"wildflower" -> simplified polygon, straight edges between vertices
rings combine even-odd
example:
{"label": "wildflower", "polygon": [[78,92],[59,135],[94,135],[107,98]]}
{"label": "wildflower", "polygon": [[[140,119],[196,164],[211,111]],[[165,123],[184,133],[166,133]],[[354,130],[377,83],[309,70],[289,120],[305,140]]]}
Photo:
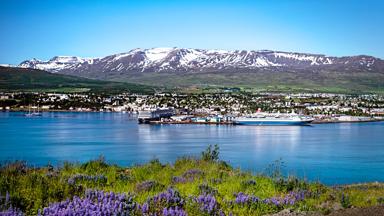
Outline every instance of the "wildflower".
{"label": "wildflower", "polygon": [[186,216],[187,214],[183,209],[176,206],[177,207],[164,208],[162,212],[162,215],[165,216]]}
{"label": "wildflower", "polygon": [[191,170],[187,170],[182,176],[187,179],[192,181],[196,178],[201,176],[205,173],[204,172],[198,169],[189,169]]}
{"label": "wildflower", "polygon": [[207,195],[200,195],[196,200],[196,201],[199,205],[200,206],[200,210],[211,215],[212,215],[219,210],[219,205],[217,201],[213,195],[209,194]]}
{"label": "wildflower", "polygon": [[24,216],[24,213],[21,211],[19,209],[10,207],[9,209],[8,207],[8,209],[4,211],[0,211],[0,215],[3,216]]}
{"label": "wildflower", "polygon": [[254,196],[247,195],[241,192],[236,195],[235,203],[236,202],[238,204],[242,204],[257,203],[259,200],[259,198]]}
{"label": "wildflower", "polygon": [[123,215],[130,214],[135,208],[135,204],[132,200],[132,198],[124,194],[116,194],[113,192],[107,192],[95,190],[87,190],[84,198],[82,198],[75,196],[71,199],[64,201],[50,204],[49,206],[45,208],[41,211],[39,211],[42,216],[55,215],[61,216],[68,215]]}
{"label": "wildflower", "polygon": [[186,183],[187,181],[187,179],[183,177],[175,176],[172,177],[172,182],[175,183]]}
{"label": "wildflower", "polygon": [[107,179],[104,175],[95,175],[95,176],[80,174],[76,174],[68,179],[68,184],[73,185],[78,181],[83,181],[98,182],[104,183],[108,180]]}

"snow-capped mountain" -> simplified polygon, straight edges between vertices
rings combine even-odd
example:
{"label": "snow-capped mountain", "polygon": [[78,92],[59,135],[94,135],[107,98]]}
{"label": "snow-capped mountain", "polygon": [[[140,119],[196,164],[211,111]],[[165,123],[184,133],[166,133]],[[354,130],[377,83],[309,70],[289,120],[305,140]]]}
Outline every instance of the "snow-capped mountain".
{"label": "snow-capped mountain", "polygon": [[82,64],[87,63],[91,64],[93,63],[93,59],[89,58],[82,58],[70,56],[56,56],[47,61],[42,61],[35,58],[22,62],[18,67],[29,68],[44,70],[51,72],[59,72],[64,69],[73,69],[77,66],[79,66]]}
{"label": "snow-capped mountain", "polygon": [[84,58],[65,56],[58,56],[46,61],[34,59],[22,62],[19,67],[33,68],[45,70],[50,72],[68,74],[92,78],[98,78],[103,77],[108,80],[108,73],[119,74],[123,74],[137,72],[208,72],[224,70],[230,70],[234,72],[237,70],[274,70],[281,71],[285,69],[296,70],[294,69],[304,70],[302,69],[314,70],[328,68],[335,70],[344,70],[384,71],[384,61],[375,57],[367,56],[337,57],[332,57],[323,55],[287,52],[271,51],[267,50],[257,51],[236,50],[236,51],[171,48],[153,48],[151,49],[134,49],[128,52],[108,56],[101,58]]}

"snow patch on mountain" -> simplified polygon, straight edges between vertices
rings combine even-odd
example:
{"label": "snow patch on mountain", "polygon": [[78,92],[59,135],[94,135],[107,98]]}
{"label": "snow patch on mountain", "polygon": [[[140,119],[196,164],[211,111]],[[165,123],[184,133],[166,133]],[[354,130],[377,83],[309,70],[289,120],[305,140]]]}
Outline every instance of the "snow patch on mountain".
{"label": "snow patch on mountain", "polygon": [[154,48],[152,49],[148,49],[144,51],[146,58],[147,56],[147,61],[151,62],[155,62],[163,60],[174,48]]}

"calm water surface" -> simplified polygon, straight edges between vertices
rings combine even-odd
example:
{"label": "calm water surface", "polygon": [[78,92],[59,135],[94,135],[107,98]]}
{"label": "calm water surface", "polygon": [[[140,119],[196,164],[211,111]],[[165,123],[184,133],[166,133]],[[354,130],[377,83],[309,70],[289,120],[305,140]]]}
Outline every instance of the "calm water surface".
{"label": "calm water surface", "polygon": [[64,161],[87,161],[103,154],[108,161],[122,165],[128,165],[146,162],[154,158],[158,158],[164,162],[172,162],[178,157],[185,155],[198,155],[209,144],[219,144],[220,148],[221,158],[229,162],[233,166],[257,172],[264,171],[272,162],[281,158],[285,165],[284,171],[313,180],[319,180],[328,184],[339,184],[372,181],[384,181],[384,122],[349,124],[328,124],[308,126],[230,126],[188,125],[138,125],[134,117],[127,114],[113,113],[43,113],[43,117],[25,118],[22,113],[14,112],[0,112],[0,161],[11,160],[25,160],[34,165],[59,164]]}

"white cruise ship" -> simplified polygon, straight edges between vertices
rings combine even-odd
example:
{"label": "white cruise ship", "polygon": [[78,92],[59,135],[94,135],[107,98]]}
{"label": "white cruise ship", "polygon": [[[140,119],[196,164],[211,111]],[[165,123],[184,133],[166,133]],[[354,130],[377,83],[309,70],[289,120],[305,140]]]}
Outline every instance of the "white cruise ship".
{"label": "white cruise ship", "polygon": [[307,125],[311,123],[314,119],[311,117],[297,114],[293,113],[289,114],[273,113],[266,113],[258,112],[258,113],[251,115],[247,116],[243,116],[235,118],[234,121],[235,124],[244,125]]}

